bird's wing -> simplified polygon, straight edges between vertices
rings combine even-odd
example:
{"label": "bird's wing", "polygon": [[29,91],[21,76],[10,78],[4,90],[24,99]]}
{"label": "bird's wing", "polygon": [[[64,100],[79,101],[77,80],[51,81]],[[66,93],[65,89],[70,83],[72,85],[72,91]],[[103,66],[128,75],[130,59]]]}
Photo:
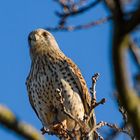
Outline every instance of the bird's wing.
{"label": "bird's wing", "polygon": [[91,97],[89,92],[85,81],[79,69],[74,63],[72,60],[67,58],[65,61],[66,62],[68,67],[67,70],[69,70],[78,87],[80,95],[81,98],[85,109],[86,114],[87,113],[89,112],[89,108],[91,104]]}
{"label": "bird's wing", "polygon": [[32,107],[36,114],[39,119],[40,119],[38,114],[35,108],[33,100],[31,94],[28,93],[29,101]]}
{"label": "bird's wing", "polygon": [[31,64],[31,67],[30,72],[27,78],[26,79],[26,84],[25,82],[27,89],[28,93],[29,101],[33,109],[38,117],[39,119],[39,116],[35,108],[33,100],[31,94],[30,89],[30,85],[29,87],[31,80],[31,76],[33,68],[33,64]]}

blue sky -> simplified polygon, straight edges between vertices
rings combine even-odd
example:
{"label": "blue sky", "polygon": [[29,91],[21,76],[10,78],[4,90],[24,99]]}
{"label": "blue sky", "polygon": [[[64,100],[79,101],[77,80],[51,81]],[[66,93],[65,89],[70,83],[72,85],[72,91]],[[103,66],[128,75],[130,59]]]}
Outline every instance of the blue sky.
{"label": "blue sky", "polygon": [[[22,120],[26,122],[31,124],[39,130],[42,127],[40,122],[35,114],[32,109],[29,103],[26,89],[25,82],[27,76],[30,68],[30,63],[29,50],[27,38],[30,31],[39,28],[43,28],[49,26],[55,26],[58,20],[54,13],[55,10],[59,9],[56,3],[51,0],[26,0],[22,1],[16,0],[8,1],[10,0],[1,1],[0,10],[0,43],[1,41],[0,47],[1,51],[0,52],[0,86],[1,90],[0,97],[0,103],[5,105],[9,108]],[[101,75],[97,84],[97,99],[106,98],[107,100],[106,104],[99,106],[96,110],[97,122],[102,121],[106,121],[112,123],[121,123],[121,116],[117,109],[117,105],[113,96],[115,90],[113,84],[112,71],[112,67],[110,54],[111,54],[110,48],[111,40],[111,24],[105,22],[105,24],[97,26],[88,30],[84,30],[72,32],[53,32],[60,47],[66,55],[70,57],[79,67],[88,84],[89,88],[91,84],[91,77],[95,72],[99,72]],[[106,15],[106,12],[103,6],[98,6],[96,9],[92,10],[88,13],[84,14],[81,18],[79,17],[70,19],[70,24],[78,24],[86,22],[86,21],[95,20]],[[21,138],[15,136],[11,131],[7,131],[0,126],[0,137],[4,140],[17,140]],[[130,138],[124,136],[118,136],[116,140],[125,140]],[[46,139],[53,140],[57,138],[50,136],[45,135]]]}

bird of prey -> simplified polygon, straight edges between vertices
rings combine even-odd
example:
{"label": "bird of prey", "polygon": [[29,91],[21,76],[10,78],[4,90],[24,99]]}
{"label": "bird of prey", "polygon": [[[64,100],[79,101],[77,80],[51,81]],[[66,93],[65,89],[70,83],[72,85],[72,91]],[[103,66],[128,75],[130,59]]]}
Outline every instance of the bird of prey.
{"label": "bird of prey", "polygon": [[[85,114],[88,114],[91,102],[91,98],[85,81],[79,69],[74,62],[65,55],[60,49],[55,39],[51,33],[43,29],[38,29],[31,32],[28,37],[30,49],[31,65],[31,69],[26,81],[27,89],[30,102],[32,107],[36,113],[42,124],[46,129],[51,131],[55,131],[55,127],[58,124],[63,124],[68,131],[71,131],[78,128],[78,123],[69,116],[62,110],[64,105],[66,111],[73,116],[79,120],[83,121]],[[63,100],[63,106],[61,101],[60,96],[62,96]]]}

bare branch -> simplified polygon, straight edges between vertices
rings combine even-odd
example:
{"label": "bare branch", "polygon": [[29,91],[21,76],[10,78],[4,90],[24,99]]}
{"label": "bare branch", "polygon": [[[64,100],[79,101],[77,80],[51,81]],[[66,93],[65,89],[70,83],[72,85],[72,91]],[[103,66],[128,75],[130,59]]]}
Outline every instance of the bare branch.
{"label": "bare branch", "polygon": [[[106,140],[114,140],[120,133],[120,132],[113,130],[112,131],[112,132],[107,135],[105,139]],[[124,128],[124,124],[123,123],[121,128],[120,126],[121,129]]]}
{"label": "bare branch", "polygon": [[99,140],[104,140],[104,138],[98,133],[100,132],[95,131],[94,133],[96,134]]}
{"label": "bare branch", "polygon": [[130,32],[140,24],[140,4],[139,6],[135,12],[130,19],[131,20],[129,20],[125,23],[126,29],[125,29],[127,34],[128,33]]}
{"label": "bare branch", "polygon": [[89,133],[89,134],[92,133],[97,130],[104,126],[107,126],[114,130],[116,132],[121,132],[126,134],[132,138],[133,140],[134,138],[134,136],[132,136],[131,132],[128,131],[119,127],[115,124],[112,124],[105,122],[102,121],[100,122],[94,127],[93,127]]}
{"label": "bare branch", "polygon": [[93,77],[92,75],[92,85],[90,89],[90,92],[92,96],[91,105],[90,110],[89,108],[89,113],[87,115],[85,119],[85,122],[88,123],[93,115],[93,114],[95,107],[96,107],[101,104],[104,104],[106,100],[105,99],[104,97],[101,101],[97,102],[96,99],[96,93],[95,86],[96,88],[96,83],[99,77],[99,73],[95,73]]}
{"label": "bare branch", "polygon": [[75,16],[79,14],[81,14],[85,12],[94,7],[102,1],[103,0],[97,0],[93,2],[88,5],[78,9],[79,10],[73,10],[69,12],[62,13],[56,12],[57,16],[62,17],[71,16]]}
{"label": "bare branch", "polygon": [[100,74],[99,73],[95,73],[93,77],[92,75],[92,87],[90,88],[90,92],[92,96],[92,99],[95,100],[96,100],[96,90],[95,89],[97,80],[98,80]]}
{"label": "bare branch", "polygon": [[[121,35],[116,35],[118,36],[114,37],[115,39],[113,52],[114,68],[116,81],[117,89],[119,93],[119,97],[121,101],[121,102],[126,110],[128,114],[128,119],[133,127],[135,132],[135,136],[136,134],[138,138],[140,137],[139,133],[140,129],[140,117],[139,115],[140,111],[139,109],[140,105],[140,101],[137,95],[130,85],[128,77],[126,65],[125,66],[126,62],[124,59],[124,56],[128,48],[129,40],[130,39],[129,36],[126,36],[123,40],[120,40]],[[117,44],[120,43],[122,44]]]}
{"label": "bare branch", "polygon": [[0,124],[1,124],[7,128],[11,130],[20,136],[28,140],[44,140],[44,139],[32,126],[22,122],[18,120],[10,110],[5,107],[1,105],[0,106]]}
{"label": "bare branch", "polygon": [[95,26],[102,24],[112,19],[112,17],[110,16],[108,17],[102,18],[96,21],[93,21],[82,25],[72,26],[68,25],[70,26],[64,26],[60,27],[62,26],[52,27],[47,27],[46,30],[51,31],[74,31],[84,29],[88,29]]}
{"label": "bare branch", "polygon": [[140,48],[138,48],[138,47],[134,41],[132,41],[132,38],[130,41],[129,48],[135,63],[136,63],[136,65],[140,71]]}
{"label": "bare branch", "polygon": [[[123,18],[123,13],[116,6],[113,12],[111,9],[114,19],[114,29],[112,49],[112,56],[114,69],[115,82],[121,103],[122,103],[128,114],[128,121],[131,122],[132,127],[133,125],[134,132],[137,138],[140,138],[140,114],[139,116],[140,112],[139,108],[140,106],[140,100],[137,95],[134,89],[131,87],[128,76],[128,72],[126,66],[125,54],[126,54],[128,49],[130,38],[129,36],[124,29],[127,28]],[[118,9],[118,12],[115,12],[115,10],[117,11]],[[112,1],[115,3],[115,0]]]}
{"label": "bare branch", "polygon": [[126,134],[133,140],[135,139],[135,136],[131,133],[133,132],[128,129],[127,128],[125,124],[122,128],[120,128],[115,124],[111,124],[107,123],[106,125],[111,128],[116,132],[118,133],[121,132]]}

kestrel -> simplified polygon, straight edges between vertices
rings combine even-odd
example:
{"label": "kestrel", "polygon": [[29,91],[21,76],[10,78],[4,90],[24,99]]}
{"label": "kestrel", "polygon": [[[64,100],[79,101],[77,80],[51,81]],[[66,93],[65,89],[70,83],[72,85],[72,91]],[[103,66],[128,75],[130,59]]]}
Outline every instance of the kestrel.
{"label": "kestrel", "polygon": [[31,67],[29,75],[28,75],[26,83],[28,92],[29,100],[32,107],[45,128],[53,132],[54,130],[52,126],[62,123],[69,132],[76,128],[78,124],[72,119],[64,113],[62,105],[60,101],[60,95],[59,93],[60,91],[63,98],[63,103],[66,110],[68,112],[73,116],[79,120],[83,121],[85,114],[88,114],[91,102],[91,98],[85,81],[80,71],[73,61],[64,55],[64,54],[60,49],[55,39],[52,34],[47,31],[43,29],[37,29],[29,34],[30,55],[31,57]]}

